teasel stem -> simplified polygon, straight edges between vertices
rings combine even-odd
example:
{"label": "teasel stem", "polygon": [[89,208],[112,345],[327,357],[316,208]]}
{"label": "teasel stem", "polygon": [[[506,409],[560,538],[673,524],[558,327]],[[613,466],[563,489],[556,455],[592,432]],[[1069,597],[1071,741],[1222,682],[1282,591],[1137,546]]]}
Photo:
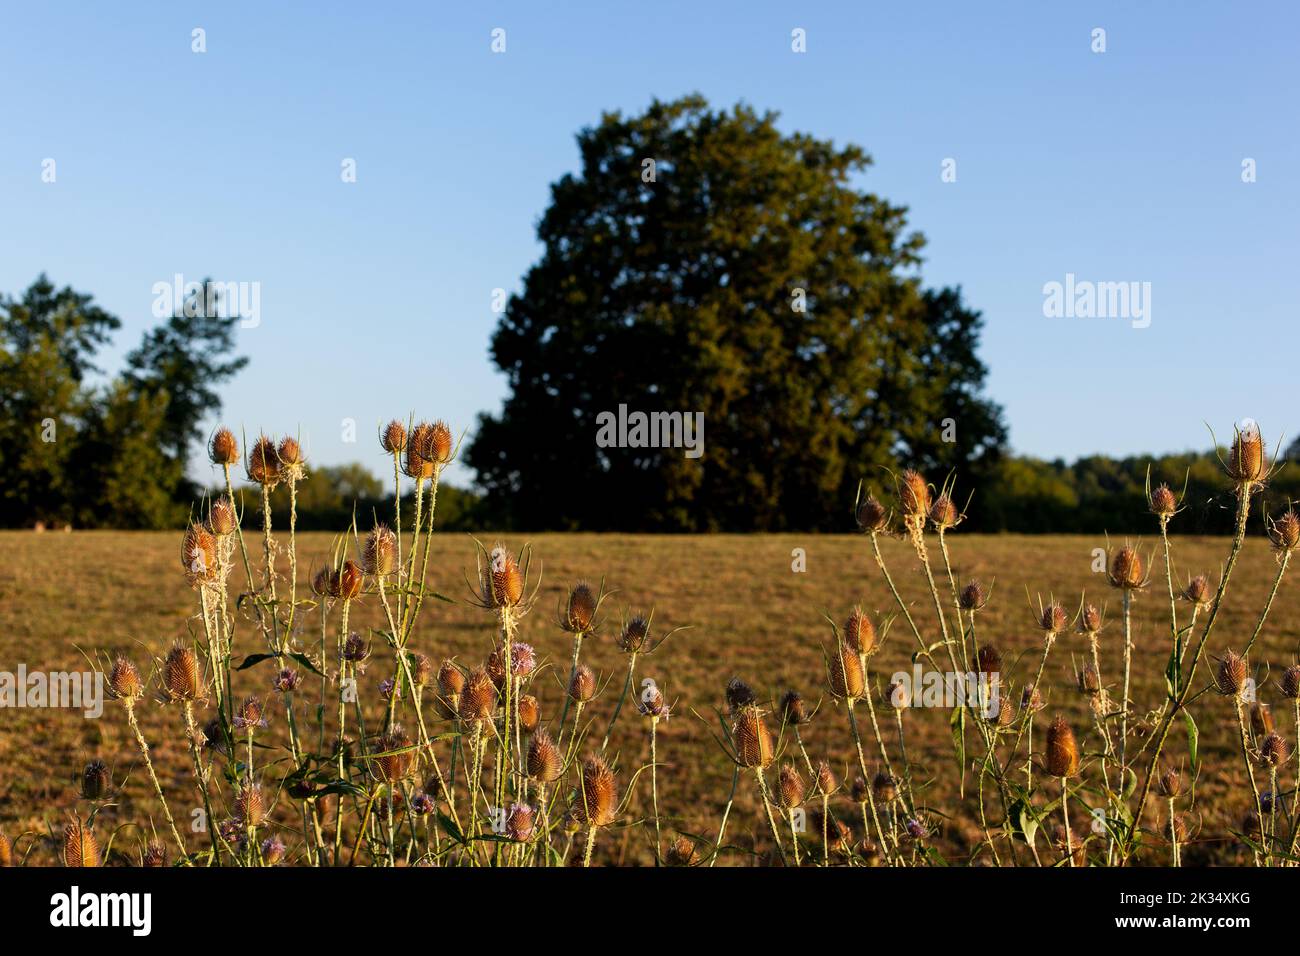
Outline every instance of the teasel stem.
{"label": "teasel stem", "polygon": [[1124,649],[1124,666],[1123,705],[1121,715],[1120,763],[1121,782],[1127,769],[1127,733],[1130,702],[1132,642],[1131,629],[1131,590],[1127,588],[1123,589],[1122,606]]}
{"label": "teasel stem", "polygon": [[406,597],[403,585],[406,583],[403,578],[404,568],[402,545],[401,501],[401,483],[400,460],[401,452],[395,449],[392,453],[393,461],[394,493],[394,523],[396,542],[397,558],[395,567],[398,575],[398,609],[399,617],[403,615]]}
{"label": "teasel stem", "polygon": [[771,832],[776,843],[778,854],[784,866],[785,858],[784,850],[777,825],[772,810],[768,787],[761,766],[755,766],[753,769],[759,786],[760,794]]}
{"label": "teasel stem", "polygon": [[[1265,845],[1268,849],[1271,860],[1274,845],[1278,845],[1276,825],[1276,811],[1278,802],[1281,798],[1277,788],[1277,767],[1270,764],[1270,803],[1269,838]],[[1261,822],[1261,832],[1263,832],[1263,826]]]}
{"label": "teasel stem", "polygon": [[629,655],[629,663],[624,684],[603,739],[601,747],[602,752],[606,751],[612,732],[621,712],[623,705],[633,681],[635,665],[638,652],[634,650]]}
{"label": "teasel stem", "polygon": [[[793,807],[786,810],[786,815],[790,830],[792,842],[795,867],[797,868],[801,865],[798,842],[798,837],[795,825],[795,815],[796,811]],[[865,822],[865,807],[864,809],[864,824]]]}
{"label": "teasel stem", "polygon": [[192,701],[183,701],[182,709],[192,761],[194,776],[202,797],[205,814],[205,822],[212,844],[214,865],[220,865],[220,847],[217,834],[216,822],[213,816],[206,780],[203,772],[197,738],[198,732],[194,722]]}
{"label": "teasel stem", "polygon": [[597,830],[597,827],[593,825],[589,825],[583,860],[583,868],[590,868]]}
{"label": "teasel stem", "polygon": [[1282,551],[1278,563],[1278,570],[1273,582],[1270,592],[1254,630],[1242,653],[1243,658],[1248,654],[1261,632],[1279,589],[1283,577],[1286,572],[1291,555],[1291,551]]}
{"label": "teasel stem", "polygon": [[[476,720],[472,724],[470,734],[470,749],[471,761],[467,769],[470,809],[470,827],[466,836],[473,840],[478,832],[478,808],[482,766],[482,749],[484,741],[481,721]],[[477,852],[472,850],[470,857],[474,864],[477,865]]]}
{"label": "teasel stem", "polygon": [[733,780],[727,802],[724,809],[717,838],[715,842],[714,852],[711,856],[709,865],[711,869],[715,864],[719,854],[730,814],[738,787],[740,768],[738,764],[733,768]]}
{"label": "teasel stem", "polygon": [[911,771],[905,744],[903,717],[903,710],[895,707],[895,714],[900,752],[900,759],[902,763],[903,777],[909,792],[913,791]]}
{"label": "teasel stem", "polygon": [[1061,776],[1062,795],[1061,800],[1067,851],[1068,864],[1072,869],[1075,865],[1073,851],[1073,842],[1067,804],[1068,792],[1068,779]]}
{"label": "teasel stem", "polygon": [[895,601],[913,633],[921,653],[930,659],[932,665],[938,665],[927,648],[924,640],[913,618],[907,605],[903,600],[884,561],[879,545],[877,531],[870,534],[874,557],[877,565],[880,570]]}
{"label": "teasel stem", "polygon": [[211,620],[212,614],[209,604],[208,584],[201,584],[199,588],[204,633],[208,650],[208,657],[213,669],[212,681],[217,700],[218,709],[222,709],[223,699],[223,688],[222,684],[218,649],[219,637],[214,639],[214,628]]}
{"label": "teasel stem", "polygon": [[292,473],[288,481],[290,504],[289,530],[290,534],[289,556],[290,570],[290,582],[291,588],[288,620],[286,624],[286,643],[291,639],[296,611],[296,593],[297,571],[296,540],[296,492],[297,478]]}
{"label": "teasel stem", "polygon": [[650,746],[652,797],[652,809],[655,826],[655,852],[656,866],[661,866],[661,830],[657,783],[657,725],[660,719],[657,715],[650,715]]}
{"label": "teasel stem", "polygon": [[[250,589],[254,589],[254,581],[247,549],[242,530],[242,520],[236,522],[235,532],[237,536],[248,583]],[[235,500],[229,464],[224,464],[223,469],[227,494],[233,507]]]}
{"label": "teasel stem", "polygon": [[[408,638],[423,606],[425,582],[427,575],[436,511],[437,494],[442,465],[436,463],[432,476],[429,480],[429,500],[427,516],[427,529],[422,557],[418,591],[415,597],[413,610],[408,599],[407,614],[403,621],[403,632]],[[413,540],[410,563],[412,574],[414,573],[416,544]],[[417,539],[419,527],[419,515],[417,509]]]}
{"label": "teasel stem", "polygon": [[[346,682],[346,661],[344,657],[344,650],[347,638],[351,598],[343,598],[340,623],[337,641],[337,655],[339,671],[339,686],[337,694],[337,719],[338,723],[337,766],[340,781],[347,781],[345,736],[346,726],[346,700],[344,694],[344,689]],[[338,865],[341,848],[343,805],[344,794],[340,792],[336,796],[336,823],[333,846],[334,864]]]}
{"label": "teasel stem", "polygon": [[[961,641],[962,660],[965,670],[969,672],[971,658],[967,643],[967,634],[962,622],[962,617],[960,597],[952,569],[944,532],[941,528],[937,533],[946,574],[948,578],[955,612],[957,617],[957,626]],[[974,613],[972,611],[972,630]]]}
{"label": "teasel stem", "polygon": [[[574,634],[573,650],[570,672],[564,688],[571,687],[579,662],[581,646],[585,632],[579,631]],[[562,734],[571,698],[566,691],[559,720],[559,726]]]}
{"label": "teasel stem", "polygon": [[[1007,772],[1015,758],[1021,738],[1028,735],[1028,748],[1026,760],[1026,771],[1027,789],[1032,790],[1032,767],[1033,737],[1032,728],[1034,713],[1031,707],[1025,720],[1018,731],[1006,764],[1002,769],[1003,775]],[[1044,651],[1042,655],[1033,685],[1036,690],[1041,688],[1042,677],[1049,654],[1056,637],[1050,633],[1044,636]]]}
{"label": "teasel stem", "polygon": [[1172,860],[1172,865],[1175,869],[1181,866],[1180,847],[1177,832],[1175,813],[1175,797],[1168,797],[1169,820]]}
{"label": "teasel stem", "polygon": [[[861,735],[855,715],[855,700],[849,700],[846,707],[852,736],[854,740],[859,769],[866,786],[867,801],[881,844],[882,853],[892,855],[889,843],[886,839],[875,804],[871,777],[866,764]],[[882,743],[882,755],[887,773],[892,776]],[[817,774],[810,769],[815,780]]]}
{"label": "teasel stem", "polygon": [[188,852],[184,841],[179,832],[152,763],[149,746],[140,728],[134,708],[134,699],[126,697],[123,701],[129,724],[145,764],[148,774],[160,803],[165,818],[183,858],[188,858]]}
{"label": "teasel stem", "polygon": [[1170,610],[1171,624],[1171,638],[1176,644],[1179,633],[1177,622],[1177,614],[1172,572],[1171,551],[1167,531],[1169,517],[1162,514],[1159,518],[1159,523],[1166,569],[1166,579]]}
{"label": "teasel stem", "polygon": [[266,581],[265,585],[268,589],[272,601],[271,626],[272,650],[277,649],[279,641],[277,622],[274,608],[277,601],[277,591],[275,583],[273,545],[272,532],[272,516],[269,485],[261,485],[263,520],[263,545],[265,565]]}
{"label": "teasel stem", "polygon": [[[1271,852],[1265,827],[1261,796],[1255,778],[1249,755],[1249,743],[1244,698],[1238,693],[1234,702],[1240,734],[1240,742],[1241,752],[1251,789],[1264,852],[1264,865],[1268,866],[1271,859]],[[1254,851],[1255,863],[1259,865],[1259,851]]]}
{"label": "teasel stem", "polygon": [[[793,730],[798,748],[801,754],[811,779],[815,780],[817,776],[817,772],[812,763],[803,741],[799,724],[794,724]],[[866,672],[864,668],[864,677]]]}
{"label": "teasel stem", "polygon": [[1123,863],[1127,858],[1131,844],[1138,827],[1155,778],[1159,760],[1174,719],[1181,710],[1190,692],[1196,671],[1215,623],[1236,562],[1244,542],[1249,511],[1250,487],[1243,486],[1238,489],[1238,505],[1235,530],[1229,554],[1205,627],[1193,656],[1190,671],[1172,707],[1168,709],[1156,738],[1157,743],[1151,755],[1135,811],[1121,853]]}
{"label": "teasel stem", "polygon": [[822,824],[823,850],[823,866],[829,867],[829,843],[828,839],[829,829],[829,794],[822,793],[822,812],[821,816]]}

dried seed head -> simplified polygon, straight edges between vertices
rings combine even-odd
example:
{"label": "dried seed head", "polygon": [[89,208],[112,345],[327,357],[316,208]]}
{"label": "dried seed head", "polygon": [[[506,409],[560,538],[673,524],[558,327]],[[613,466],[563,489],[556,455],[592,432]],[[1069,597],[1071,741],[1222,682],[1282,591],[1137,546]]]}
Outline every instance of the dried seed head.
{"label": "dried seed head", "polygon": [[112,784],[111,772],[105,763],[101,760],[94,760],[87,764],[83,772],[81,786],[81,796],[88,800],[99,800],[110,791]]}
{"label": "dried seed head", "polygon": [[1290,509],[1270,524],[1270,538],[1276,551],[1283,553],[1289,553],[1295,551],[1300,545],[1300,517],[1294,510]]}
{"label": "dried seed head", "polygon": [[584,582],[579,582],[571,590],[568,597],[563,624],[564,629],[572,633],[581,633],[591,629],[597,606],[597,599],[590,586]]}
{"label": "dried seed head", "polygon": [[1152,513],[1163,518],[1167,518],[1175,514],[1177,510],[1177,501],[1176,497],[1168,485],[1162,483],[1150,492],[1149,506]]}
{"label": "dried seed head", "polygon": [[167,695],[172,700],[193,701],[200,697],[200,680],[197,659],[192,649],[177,643],[169,652],[164,663],[164,684]]}
{"label": "dried seed head", "polygon": [[788,690],[782,697],[780,701],[780,707],[785,725],[800,726],[807,723],[809,719],[805,703],[801,695],[793,690]]}
{"label": "dried seed head", "polygon": [[368,535],[363,548],[362,566],[365,573],[380,577],[391,575],[395,570],[397,557],[396,553],[397,545],[396,537],[393,531],[383,524],[375,526]]}
{"label": "dried seed head", "polygon": [[83,825],[79,819],[75,819],[65,826],[63,833],[63,857],[66,866],[72,868],[99,867],[101,864],[97,842],[93,832],[90,828]]}
{"label": "dried seed head", "polygon": [[235,810],[239,819],[245,827],[257,827],[262,823],[265,817],[266,807],[261,785],[245,779],[235,797]]}
{"label": "dried seed head", "polygon": [[1055,602],[1051,602],[1042,608],[1038,624],[1041,630],[1050,636],[1059,635],[1067,629],[1069,621],[1068,614],[1060,604]]}
{"label": "dried seed head", "polygon": [[274,487],[281,479],[281,464],[275,444],[269,437],[262,434],[248,454],[246,469],[249,479],[258,484],[268,487]]}
{"label": "dried seed head", "polygon": [[1283,695],[1289,699],[1293,699],[1300,698],[1300,665],[1292,665],[1283,672],[1281,683],[1281,688]]}
{"label": "dried seed head", "polygon": [[352,631],[345,640],[343,651],[343,659],[354,664],[362,664],[369,659],[371,652],[371,646],[359,633]]}
{"label": "dried seed head", "polygon": [[860,608],[855,607],[844,625],[844,642],[853,651],[858,654],[868,655],[875,651],[877,646],[877,633],[873,624]]}
{"label": "dried seed head", "polygon": [[1181,775],[1175,768],[1167,768],[1158,779],[1157,789],[1159,795],[1166,798],[1177,798],[1181,792]]}
{"label": "dried seed head", "polygon": [[1109,581],[1113,587],[1123,590],[1140,589],[1143,585],[1143,566],[1141,558],[1137,551],[1132,547],[1125,545],[1116,551],[1111,560],[1109,575]]}
{"label": "dried seed head", "polygon": [[643,616],[637,615],[628,620],[621,631],[617,641],[619,649],[625,653],[640,652],[648,647],[649,620]]}
{"label": "dried seed head", "polygon": [[269,725],[268,715],[261,698],[254,696],[248,696],[242,703],[236,712],[232,722],[235,730],[250,735]]}
{"label": "dried seed head", "polygon": [[767,727],[761,710],[755,704],[748,704],[741,709],[733,728],[733,739],[736,749],[737,762],[743,767],[752,768],[765,768],[770,765],[774,757],[772,739]]}
{"label": "dried seed head", "polygon": [[882,770],[874,776],[872,782],[872,788],[875,798],[884,803],[892,802],[897,796],[897,786],[893,777]]}
{"label": "dried seed head", "polygon": [[407,434],[404,425],[399,421],[394,419],[385,426],[380,436],[381,445],[384,451],[394,455],[399,454],[407,447]]}
{"label": "dried seed head", "polygon": [[1063,717],[1057,716],[1047,730],[1044,761],[1048,776],[1066,778],[1077,775],[1079,767],[1079,755],[1075,737],[1072,730]]}
{"label": "dried seed head", "polygon": [[222,496],[213,501],[210,508],[208,522],[208,527],[216,534],[223,537],[233,532],[238,526],[238,517],[235,507],[228,496]]}
{"label": "dried seed head", "polygon": [[885,530],[888,520],[888,514],[885,508],[874,496],[870,494],[860,502],[857,509],[856,520],[862,530],[869,533],[875,533]]}
{"label": "dried seed head", "polygon": [[1256,737],[1263,737],[1275,731],[1275,721],[1271,710],[1267,705],[1260,702],[1254,702],[1250,709],[1250,720],[1252,731]]}
{"label": "dried seed head", "polygon": [[1103,624],[1103,620],[1101,612],[1095,605],[1089,604],[1082,611],[1080,622],[1080,629],[1082,633],[1093,635],[1097,634],[1101,629]]}
{"label": "dried seed head", "polygon": [[516,803],[510,806],[505,823],[505,835],[514,842],[526,843],[531,839],[534,831],[534,811],[531,806]]}
{"label": "dried seed head", "polygon": [[1025,687],[1022,692],[1020,705],[1022,712],[1027,711],[1031,713],[1035,713],[1042,710],[1045,706],[1038,689],[1036,685],[1030,684]]}
{"label": "dried seed head", "polygon": [[1211,600],[1211,591],[1209,582],[1205,575],[1198,575],[1190,580],[1182,594],[1183,599],[1194,605],[1199,609],[1203,610],[1209,607]]}
{"label": "dried seed head", "polygon": [[420,438],[422,445],[419,451],[420,457],[439,466],[447,464],[451,460],[452,448],[452,434],[450,428],[445,422],[438,420],[421,433]]}
{"label": "dried seed head", "polygon": [[696,845],[688,838],[684,836],[679,836],[670,845],[665,856],[666,865],[677,867],[686,867],[694,865],[697,860]]}
{"label": "dried seed head", "polygon": [[221,427],[214,434],[209,443],[209,458],[214,465],[227,466],[236,464],[239,460],[239,452],[238,443],[232,432],[227,427]]}
{"label": "dried seed head", "polygon": [[928,516],[931,500],[929,487],[924,478],[918,472],[908,469],[901,477],[898,491],[901,513],[912,523],[923,520]]}
{"label": "dried seed head", "polygon": [[1227,474],[1236,484],[1249,486],[1261,482],[1267,471],[1267,465],[1263,441],[1260,431],[1254,423],[1250,423],[1247,427],[1236,432],[1231,447],[1226,465]]}
{"label": "dried seed head", "polygon": [[145,868],[161,868],[166,866],[166,847],[158,841],[149,841],[146,846],[141,856],[141,865]]}
{"label": "dried seed head", "polygon": [[1173,825],[1175,837],[1180,843],[1186,843],[1188,839],[1190,831],[1188,820],[1185,814],[1175,814],[1173,818]]}
{"label": "dried seed head", "polygon": [[587,664],[579,664],[574,671],[568,687],[568,694],[574,701],[585,703],[589,701],[594,697],[596,689],[596,678],[593,670]]}
{"label": "dried seed head", "polygon": [[373,761],[375,776],[384,783],[393,783],[407,778],[414,768],[415,752],[411,750],[412,742],[411,737],[395,724],[389,732],[380,736],[375,745],[380,756]]}
{"label": "dried seed head", "polygon": [[537,698],[532,695],[524,695],[519,698],[517,707],[519,728],[524,734],[531,734],[536,731],[540,718],[540,710]]}
{"label": "dried seed head", "polygon": [[831,656],[829,666],[829,677],[830,689],[835,696],[843,698],[856,699],[861,697],[865,689],[865,677],[861,660],[856,652],[846,644],[838,644]]}
{"label": "dried seed head", "polygon": [[461,693],[465,685],[465,677],[451,660],[443,660],[439,668],[437,679],[440,691],[445,697],[455,697]]}
{"label": "dried seed head", "polygon": [[282,861],[286,853],[286,846],[278,836],[273,836],[264,840],[261,845],[261,851],[264,863],[268,866],[276,866]]}
{"label": "dried seed head", "polygon": [[1099,674],[1091,663],[1086,663],[1076,674],[1076,684],[1080,693],[1089,696],[1094,696],[1100,693],[1101,689]]}
{"label": "dried seed head", "polygon": [[726,700],[729,712],[734,715],[742,709],[756,703],[757,697],[751,687],[742,679],[734,675],[728,682],[725,691]]}
{"label": "dried seed head", "polygon": [[408,665],[410,672],[410,681],[413,686],[419,688],[426,686],[431,683],[434,678],[434,674],[432,661],[424,654],[417,652],[411,652],[408,656]]}
{"label": "dried seed head", "polygon": [[820,760],[817,766],[816,781],[816,788],[821,795],[828,796],[836,792],[838,788],[838,782],[827,760]]}
{"label": "dried seed head", "polygon": [[529,777],[541,783],[549,783],[558,779],[563,771],[563,757],[550,735],[544,731],[539,731],[532,738],[529,744],[527,756],[527,769]]}
{"label": "dried seed head", "polygon": [[960,522],[960,516],[958,511],[948,494],[940,494],[933,502],[929,510],[929,518],[935,529],[941,532],[955,527]]}
{"label": "dried seed head", "polygon": [[133,700],[143,695],[143,685],[137,667],[128,659],[119,655],[114,662],[109,681],[110,688],[114,696],[119,699]]}
{"label": "dried seed head", "polygon": [[182,565],[190,582],[196,586],[216,580],[218,571],[217,544],[216,539],[210,530],[201,524],[191,524],[184,535],[181,552]]}
{"label": "dried seed head", "polygon": [[285,472],[299,476],[305,460],[298,442],[292,437],[286,436],[280,443],[277,449],[277,456]]}
{"label": "dried seed head", "polygon": [[614,774],[601,757],[589,757],[584,764],[580,791],[575,799],[574,812],[579,821],[588,827],[602,827],[614,822],[617,810],[617,790]]}
{"label": "dried seed head", "polygon": [[321,567],[314,573],[311,584],[311,588],[314,594],[318,596],[326,596],[331,594],[332,574],[328,567]]}
{"label": "dried seed head", "polygon": [[464,721],[480,721],[490,719],[495,709],[498,695],[496,686],[484,669],[475,669],[469,676],[459,698],[459,716]]}
{"label": "dried seed head", "polygon": [[1260,744],[1259,753],[1259,760],[1261,765],[1268,768],[1274,768],[1284,765],[1289,757],[1289,746],[1285,739],[1276,733],[1269,733]]}
{"label": "dried seed head", "polygon": [[1248,672],[1246,661],[1234,652],[1230,650],[1220,662],[1216,674],[1216,686],[1219,693],[1225,696],[1236,696],[1240,695],[1245,686]]}
{"label": "dried seed head", "polygon": [[503,546],[497,545],[490,554],[489,565],[484,573],[484,593],[495,607],[513,607],[519,603],[523,592],[523,577],[516,560]]}
{"label": "dried seed head", "polygon": [[363,583],[363,572],[360,566],[350,559],[346,559],[331,583],[331,591],[333,596],[348,600],[354,599],[360,594]]}
{"label": "dried seed head", "polygon": [[979,611],[987,604],[987,595],[979,580],[972,580],[961,591],[959,601],[961,609],[969,611]]}
{"label": "dried seed head", "polygon": [[999,652],[992,645],[986,644],[979,647],[977,653],[977,665],[980,672],[989,675],[1001,674],[1002,662]]}
{"label": "dried seed head", "polygon": [[651,683],[646,685],[638,700],[638,709],[644,716],[667,719],[670,714],[662,693],[656,685]]}
{"label": "dried seed head", "polygon": [[421,422],[412,429],[405,447],[406,453],[402,468],[406,475],[419,481],[433,477],[436,462],[425,457],[425,452],[430,448],[432,425],[426,422]]}
{"label": "dried seed head", "polygon": [[797,808],[802,804],[805,793],[805,783],[795,767],[791,764],[784,764],[780,770],[776,792],[778,806],[787,811]]}
{"label": "dried seed head", "polygon": [[868,800],[869,786],[862,776],[856,776],[852,782],[850,789],[851,798],[856,803],[862,804]]}
{"label": "dried seed head", "polygon": [[296,690],[299,686],[301,681],[297,671],[291,668],[283,668],[278,673],[273,682],[273,689],[279,693],[288,693]]}

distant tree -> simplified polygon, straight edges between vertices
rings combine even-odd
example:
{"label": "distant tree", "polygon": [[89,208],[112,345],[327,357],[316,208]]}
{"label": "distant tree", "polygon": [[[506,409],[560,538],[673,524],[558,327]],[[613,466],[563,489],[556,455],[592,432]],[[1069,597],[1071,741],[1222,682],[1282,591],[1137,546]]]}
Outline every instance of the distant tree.
{"label": "distant tree", "polygon": [[119,319],[94,304],[92,295],[76,292],[69,286],[58,290],[43,272],[24,293],[21,299],[0,296],[0,319],[7,348],[20,355],[31,354],[41,347],[53,348],[60,362],[74,382],[80,383],[88,372],[100,371],[89,361],[99,347],[107,343],[121,324]]}
{"label": "distant tree", "polygon": [[[559,179],[537,230],[545,249],[506,308],[492,340],[492,353],[511,390],[500,415],[483,417],[468,458],[487,494],[486,507],[522,527],[708,529],[844,528],[858,480],[874,466],[890,467],[921,457],[945,465],[967,465],[999,450],[1005,437],[1000,411],[979,394],[985,370],[974,357],[979,315],[962,307],[957,290],[925,293],[915,273],[924,239],[906,229],[905,210],[854,186],[871,161],[861,149],[777,130],[774,116],[742,107],[715,113],[698,95],[667,103],[655,101],[641,116],[608,115],[578,136],[582,171]],[[598,448],[597,416],[624,405],[631,411],[704,414],[704,455],[688,459],[681,448]],[[942,421],[956,419],[956,443],[942,441]]]}

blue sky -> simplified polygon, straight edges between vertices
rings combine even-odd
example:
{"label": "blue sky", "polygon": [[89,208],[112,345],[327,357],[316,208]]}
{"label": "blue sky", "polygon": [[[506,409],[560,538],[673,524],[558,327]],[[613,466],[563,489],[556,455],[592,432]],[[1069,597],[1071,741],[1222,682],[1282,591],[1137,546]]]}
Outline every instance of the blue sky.
{"label": "blue sky", "polygon": [[[1300,254],[1300,66],[1295,5],[1218,3],[784,4],[748,3],[45,3],[8,6],[0,17],[0,290],[15,295],[40,272],[91,293],[125,323],[105,361],[111,368],[152,323],[153,285],[176,275],[261,283],[261,325],[239,333],[251,366],[225,389],[227,422],[302,433],[316,462],[381,461],[372,430],[382,419],[411,412],[470,427],[479,411],[497,409],[506,389],[488,356],[493,288],[514,289],[539,252],[534,230],[554,180],[577,165],[574,133],[606,110],[640,111],[651,100],[700,91],[719,107],[741,101],[782,113],[781,127],[864,146],[876,161],[862,185],[910,208],[911,224],[929,238],[923,274],[928,284],[959,284],[987,321],[983,344],[991,395],[1005,405],[1015,450],[1047,457],[1204,447],[1207,420],[1221,433],[1249,415],[1270,435],[1300,430],[1295,340]],[[1082,280],[1151,282],[1150,323],[1043,316],[1043,286],[1070,273]],[[342,441],[342,418],[358,422],[359,443]],[[190,52],[193,28],[206,30],[207,53]],[[792,29],[806,29],[807,53],[791,52]],[[356,159],[357,183],[341,182],[343,159]],[[941,162],[957,160],[957,182],[941,182]],[[490,52],[495,27],[506,29],[506,53]],[[1255,159],[1258,181],[1242,183],[1243,159]],[[1091,52],[1095,27],[1106,29],[1106,52]],[[41,182],[44,159],[56,160],[56,182]]]}

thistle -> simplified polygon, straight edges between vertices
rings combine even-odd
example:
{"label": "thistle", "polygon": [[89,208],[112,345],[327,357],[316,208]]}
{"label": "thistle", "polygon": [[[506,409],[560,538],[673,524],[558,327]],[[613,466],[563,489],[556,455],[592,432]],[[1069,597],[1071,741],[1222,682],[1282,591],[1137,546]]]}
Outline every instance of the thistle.
{"label": "thistle", "polygon": [[138,670],[130,660],[119,655],[115,660],[110,674],[109,683],[110,690],[115,698],[128,701],[133,701],[143,695],[144,689]]}
{"label": "thistle", "polygon": [[282,477],[281,462],[274,442],[268,437],[262,434],[249,452],[246,464],[247,475],[250,480],[268,489],[273,488],[278,485]]}
{"label": "thistle", "polygon": [[82,774],[81,789],[81,794],[84,799],[95,801],[102,799],[112,788],[112,777],[107,765],[101,760],[94,760],[87,764]]}
{"label": "thistle", "polygon": [[393,455],[399,455],[407,446],[407,431],[400,421],[394,419],[385,426],[380,435],[380,444],[384,451]]}
{"label": "thistle", "polygon": [[863,612],[861,608],[855,607],[844,624],[844,642],[855,653],[861,655],[869,655],[877,648],[877,636],[875,628],[870,619]]}
{"label": "thistle", "polygon": [[584,825],[593,828],[609,826],[617,815],[617,791],[614,773],[601,757],[595,756],[587,759],[583,765],[581,785],[574,803],[575,817]]}
{"label": "thistle", "polygon": [[392,574],[396,569],[397,555],[397,543],[395,534],[386,525],[380,524],[375,526],[367,536],[362,553],[362,569],[367,574],[378,577],[385,577]]}
{"label": "thistle", "polygon": [[573,587],[569,593],[561,625],[569,633],[583,633],[591,630],[594,622],[598,601],[590,586],[584,582],[580,582]]}
{"label": "thistle", "polygon": [[1245,660],[1234,652],[1230,650],[1219,663],[1215,678],[1215,686],[1219,693],[1224,696],[1239,697],[1244,689],[1248,673],[1248,668]]}
{"label": "thistle", "polygon": [[468,722],[477,722],[491,719],[497,703],[498,692],[496,686],[484,669],[477,669],[470,674],[459,696],[459,715],[462,720]]}
{"label": "thistle", "polygon": [[197,660],[193,651],[184,645],[175,644],[164,661],[164,688],[169,699],[173,701],[194,701],[200,698],[200,680]]}
{"label": "thistle", "polygon": [[874,496],[870,494],[859,503],[856,514],[856,520],[860,528],[865,532],[874,534],[885,530],[888,522],[888,514],[885,508]]}
{"label": "thistle", "polygon": [[63,858],[66,866],[71,868],[96,867],[101,866],[98,846],[93,831],[78,819],[75,819],[64,827],[63,836]]}
{"label": "thistle", "polygon": [[213,434],[208,447],[210,460],[213,464],[225,467],[239,463],[239,448],[237,440],[231,431],[225,427],[221,427]]}
{"label": "thistle", "polygon": [[1132,547],[1125,545],[1116,551],[1110,562],[1108,579],[1112,587],[1123,590],[1136,590],[1145,587],[1143,563],[1139,553]]}
{"label": "thistle", "polygon": [[1057,716],[1048,728],[1044,754],[1045,770],[1051,777],[1068,778],[1077,776],[1079,768],[1079,752],[1073,732],[1062,716]]}
{"label": "thistle", "polygon": [[389,732],[380,736],[375,745],[379,754],[373,762],[374,775],[382,782],[392,784],[407,778],[413,770],[415,757],[410,736],[404,732],[400,726],[394,725]]}
{"label": "thistle", "polygon": [[550,783],[558,779],[563,771],[563,757],[554,741],[546,731],[538,731],[530,741],[527,753],[527,771],[529,777],[543,784]]}
{"label": "thistle", "polygon": [[863,695],[865,688],[865,677],[860,657],[847,644],[838,644],[830,659],[829,670],[829,681],[831,692],[837,697],[855,700]]}
{"label": "thistle", "polygon": [[767,728],[762,712],[757,705],[751,703],[742,707],[732,729],[732,735],[736,750],[736,759],[741,767],[765,769],[771,764],[774,758],[772,738]]}

